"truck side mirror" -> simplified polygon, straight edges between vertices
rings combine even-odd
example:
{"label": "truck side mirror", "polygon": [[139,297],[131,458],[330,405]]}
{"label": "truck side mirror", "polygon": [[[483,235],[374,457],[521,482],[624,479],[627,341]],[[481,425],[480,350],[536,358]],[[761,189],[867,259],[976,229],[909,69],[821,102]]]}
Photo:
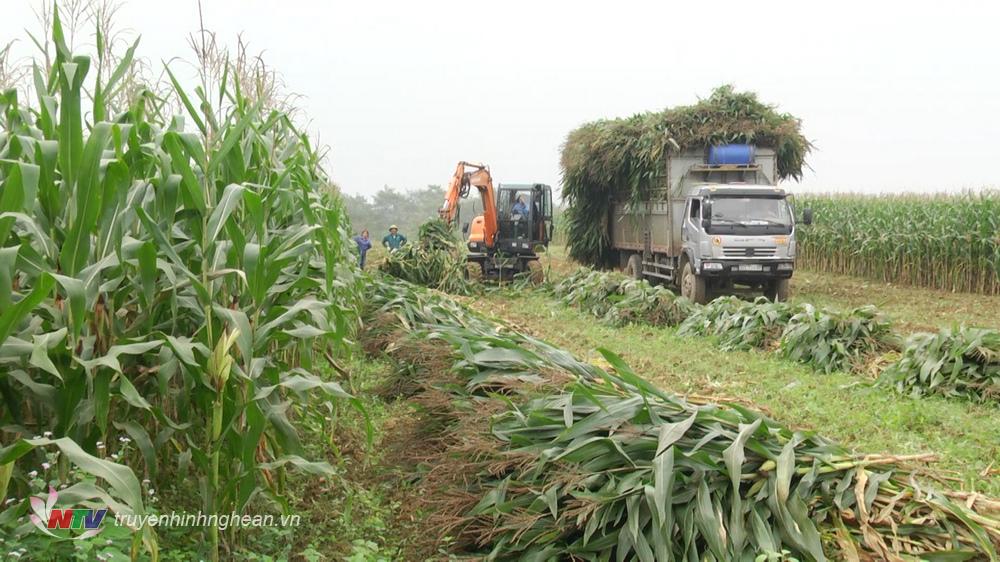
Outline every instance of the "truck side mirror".
{"label": "truck side mirror", "polygon": [[703,229],[707,231],[710,227],[711,223],[712,209],[712,202],[707,199],[702,202],[702,218],[701,225]]}
{"label": "truck side mirror", "polygon": [[813,212],[811,208],[805,208],[803,211],[803,216],[802,220],[803,224],[807,226],[812,224],[813,220]]}
{"label": "truck side mirror", "polygon": [[463,224],[462,229],[463,235],[468,235],[469,229],[471,224],[467,222]]}

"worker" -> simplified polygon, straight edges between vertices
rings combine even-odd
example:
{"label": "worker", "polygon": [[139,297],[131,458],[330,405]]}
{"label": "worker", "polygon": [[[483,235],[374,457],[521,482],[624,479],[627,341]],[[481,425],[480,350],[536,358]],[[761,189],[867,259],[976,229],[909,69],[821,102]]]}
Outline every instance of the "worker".
{"label": "worker", "polygon": [[382,245],[392,252],[399,250],[401,246],[405,245],[407,241],[406,237],[403,235],[398,233],[398,227],[395,225],[391,225],[389,229],[389,234],[382,239]]}
{"label": "worker", "polygon": [[515,221],[520,217],[527,217],[528,213],[528,208],[525,201],[524,195],[519,195],[512,209],[512,214]]}
{"label": "worker", "polygon": [[354,237],[354,240],[357,244],[360,257],[360,268],[364,269],[366,261],[366,257],[367,251],[373,246],[369,237],[369,232],[367,229],[363,229],[359,235]]}

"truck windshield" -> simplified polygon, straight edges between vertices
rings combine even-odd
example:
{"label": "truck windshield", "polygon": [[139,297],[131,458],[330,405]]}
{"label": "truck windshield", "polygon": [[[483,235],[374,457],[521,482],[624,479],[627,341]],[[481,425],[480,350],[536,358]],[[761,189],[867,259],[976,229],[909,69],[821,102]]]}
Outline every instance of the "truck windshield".
{"label": "truck windshield", "polygon": [[791,232],[792,220],[788,204],[784,198],[744,197],[717,197],[712,197],[712,206],[711,229],[712,233],[737,233],[756,234],[787,233]]}

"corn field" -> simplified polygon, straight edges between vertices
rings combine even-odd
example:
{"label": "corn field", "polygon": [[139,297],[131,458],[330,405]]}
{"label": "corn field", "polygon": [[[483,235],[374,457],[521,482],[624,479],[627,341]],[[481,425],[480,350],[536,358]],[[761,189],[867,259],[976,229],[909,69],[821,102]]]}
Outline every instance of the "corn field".
{"label": "corn field", "polygon": [[798,197],[797,206],[812,208],[816,214],[813,226],[797,228],[799,244],[798,260],[802,266],[813,270],[859,276],[886,282],[992,295],[1000,294],[1000,193],[993,191],[956,195],[893,195],[877,196],[843,195]]}
{"label": "corn field", "polygon": [[[0,345],[0,498],[26,498],[34,479],[59,490],[61,501],[101,499],[117,513],[155,514],[146,491],[169,488],[202,504],[189,507],[213,514],[288,510],[281,497],[285,471],[329,472],[329,465],[304,460],[294,423],[310,392],[337,399],[352,400],[336,383],[317,376],[327,357],[341,356],[355,315],[355,267],[344,249],[349,227],[339,201],[329,195],[318,153],[285,113],[268,104],[229,60],[221,62],[221,79],[186,92],[172,73],[167,92],[139,89],[120,107],[121,78],[129,72],[135,46],[116,62],[69,52],[57,11],[51,28],[54,60],[34,64],[34,100],[21,99],[17,90],[0,94]],[[241,541],[238,531],[210,526],[202,539],[204,557],[216,560]],[[130,553],[157,560],[159,545],[154,528],[134,529]],[[4,504],[3,522],[41,514],[25,501]],[[51,544],[56,558],[70,556],[72,541]],[[121,441],[135,444],[129,450],[111,451]],[[185,114],[169,113],[175,103]]]}

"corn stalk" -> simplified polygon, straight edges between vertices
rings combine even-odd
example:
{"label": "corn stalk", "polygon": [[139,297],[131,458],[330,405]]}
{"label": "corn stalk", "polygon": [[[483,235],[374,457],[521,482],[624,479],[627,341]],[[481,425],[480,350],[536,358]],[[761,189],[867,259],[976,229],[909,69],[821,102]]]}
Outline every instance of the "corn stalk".
{"label": "corn stalk", "polygon": [[[210,509],[222,513],[289,508],[274,478],[288,467],[329,474],[328,464],[305,462],[293,423],[296,411],[308,405],[301,395],[311,391],[359,404],[336,383],[317,376],[319,358],[341,354],[356,314],[356,273],[345,250],[349,226],[340,202],[325,189],[329,181],[310,142],[285,113],[248,99],[236,74],[225,69],[211,97],[200,87],[191,97],[172,73],[170,95],[188,114],[160,118],[167,101],[147,88],[137,95],[120,96],[122,77],[132,76],[132,48],[108,70],[100,48],[97,60],[71,53],[56,9],[52,21],[53,60],[49,72],[34,66],[35,102],[25,104],[14,89],[0,93],[0,399],[0,423],[5,429],[0,466],[15,461],[11,488],[22,498],[32,448],[57,445],[72,462],[98,476],[119,475],[111,489],[122,509],[144,513],[136,471],[150,479],[156,488],[171,488],[199,498],[200,490],[175,476],[191,466]],[[112,442],[120,435],[134,440],[137,450],[122,461],[132,469],[107,461],[96,444]],[[216,560],[222,547],[217,531],[211,531],[209,556]],[[155,558],[155,535],[148,527],[141,535]],[[9,507],[10,515],[23,514],[27,502]],[[87,91],[94,106],[88,122]],[[53,439],[28,439],[51,431]]]}

